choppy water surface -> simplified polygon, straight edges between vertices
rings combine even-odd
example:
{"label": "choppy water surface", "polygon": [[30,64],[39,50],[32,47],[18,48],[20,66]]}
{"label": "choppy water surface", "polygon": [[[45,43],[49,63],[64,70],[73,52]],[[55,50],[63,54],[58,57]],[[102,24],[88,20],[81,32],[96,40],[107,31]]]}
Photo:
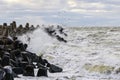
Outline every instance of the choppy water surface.
{"label": "choppy water surface", "polygon": [[[20,79],[27,80],[51,80],[120,80],[120,73],[119,75],[120,69],[120,28],[115,27],[117,28],[112,27],[108,28],[99,28],[95,27],[93,28],[66,28],[65,32],[68,34],[68,37],[64,37],[67,41],[68,39],[68,43],[65,43],[59,42],[55,39],[54,39],[49,36],[43,31],[40,29],[34,32],[27,35],[27,36],[32,37],[31,41],[29,44],[28,50],[35,51],[38,55],[42,53],[47,60],[49,60],[49,62],[57,65],[63,68],[64,71],[61,73],[56,73],[54,74],[48,73],[48,78],[41,77],[41,78],[36,77],[32,78],[28,77],[24,77],[20,78]],[[26,41],[26,36],[22,36],[24,37],[20,37],[25,43]],[[19,79],[15,79],[18,80],[20,80]],[[43,43],[44,41],[44,45]]]}

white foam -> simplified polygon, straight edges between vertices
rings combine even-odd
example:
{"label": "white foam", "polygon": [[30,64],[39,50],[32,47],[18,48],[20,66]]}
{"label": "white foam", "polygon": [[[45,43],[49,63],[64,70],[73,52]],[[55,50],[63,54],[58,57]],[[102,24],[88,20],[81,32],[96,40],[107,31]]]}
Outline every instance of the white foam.
{"label": "white foam", "polygon": [[[26,42],[29,43],[29,45],[28,50],[37,53],[35,54],[40,54],[40,53],[44,54],[44,58],[46,58],[51,63],[58,65],[63,68],[64,71],[61,73],[57,73],[53,74],[49,73],[48,76],[50,77],[46,78],[41,77],[39,78],[32,78],[32,80],[58,80],[56,79],[61,80],[119,80],[120,78],[119,74],[115,74],[111,73],[110,75],[104,74],[88,73],[84,68],[83,70],[83,65],[90,63],[90,64],[95,65],[100,65],[102,64],[115,67],[119,67],[120,65],[120,43],[120,33],[118,32],[110,32],[109,30],[105,31],[100,31],[96,29],[96,31],[86,30],[85,31],[79,30],[69,29],[71,28],[66,29],[66,31],[68,35],[69,36],[65,38],[68,40],[68,43],[65,43],[57,41],[56,39],[51,37],[47,34],[44,32],[42,28],[39,28],[39,29],[32,33],[30,33],[21,37],[19,37],[22,41],[26,43]],[[30,43],[27,40],[27,36],[29,36],[31,38]],[[29,78],[23,77],[19,80],[26,80]],[[15,79],[18,80],[20,79]]]}

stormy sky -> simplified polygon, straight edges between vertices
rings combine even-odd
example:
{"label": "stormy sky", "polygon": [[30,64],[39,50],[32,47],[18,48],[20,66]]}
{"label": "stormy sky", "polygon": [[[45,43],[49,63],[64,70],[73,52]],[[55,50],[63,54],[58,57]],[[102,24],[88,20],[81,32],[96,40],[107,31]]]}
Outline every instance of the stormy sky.
{"label": "stormy sky", "polygon": [[120,0],[0,0],[0,24],[2,24],[4,22],[10,23],[10,22],[15,20],[18,24],[24,24],[27,22],[31,23],[29,24],[35,24],[33,25],[40,24],[58,24],[68,26],[120,26]]}

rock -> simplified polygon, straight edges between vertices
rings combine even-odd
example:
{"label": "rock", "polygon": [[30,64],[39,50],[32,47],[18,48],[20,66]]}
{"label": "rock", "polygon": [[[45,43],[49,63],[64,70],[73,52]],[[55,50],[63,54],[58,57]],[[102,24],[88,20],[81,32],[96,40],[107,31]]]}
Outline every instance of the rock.
{"label": "rock", "polygon": [[34,67],[31,65],[27,65],[24,71],[23,76],[34,76]]}
{"label": "rock", "polygon": [[7,23],[3,23],[3,26],[7,27]]}
{"label": "rock", "polygon": [[28,64],[29,66],[29,63],[24,61],[23,61],[19,63],[19,67],[23,68],[24,70]]}
{"label": "rock", "polygon": [[117,68],[115,71],[116,74],[119,74],[120,72],[120,68]]}
{"label": "rock", "polygon": [[2,80],[5,76],[5,71],[4,70],[0,68],[0,80]]}
{"label": "rock", "polygon": [[68,41],[58,35],[56,35],[56,39],[59,41],[62,41],[66,43]]}
{"label": "rock", "polygon": [[51,73],[56,73],[64,71],[63,70],[63,69],[55,65],[51,64],[48,66],[50,66],[49,71]]}
{"label": "rock", "polygon": [[11,66],[6,66],[4,67],[5,75],[5,76],[3,80],[14,80],[13,73],[12,75],[12,70]]}
{"label": "rock", "polygon": [[12,69],[14,73],[18,75],[19,74],[23,74],[23,68],[19,67],[15,67]]}
{"label": "rock", "polygon": [[10,65],[10,57],[6,55],[4,55],[1,61],[1,65],[4,67],[5,66]]}
{"label": "rock", "polygon": [[39,68],[37,75],[37,77],[43,76],[47,76],[45,77],[49,76],[47,74],[47,69],[45,68]]}
{"label": "rock", "polygon": [[[47,71],[50,67],[50,70],[49,70],[51,73],[60,72],[62,71],[62,68],[59,67],[52,64],[52,66],[46,59],[42,59],[42,58],[38,56],[34,53],[27,51],[26,50],[28,46],[27,44],[23,44],[16,36],[18,36],[34,30],[36,29],[33,25],[30,27],[29,28],[29,23],[26,23],[25,27],[23,29],[23,27],[21,24],[19,27],[17,26],[15,21],[14,21],[9,25],[7,25],[7,23],[2,24],[4,25],[0,25],[0,67],[1,65],[0,69],[3,69],[3,67],[5,71],[4,72],[6,74],[4,78],[4,80],[14,80],[13,76],[14,77],[19,77],[16,75],[21,74],[23,74],[25,76],[34,76],[34,68],[39,68],[37,75],[38,77],[41,76],[46,76],[47,78],[48,74],[47,76]],[[56,30],[52,29],[54,27],[50,26],[52,27],[47,30],[50,30],[49,33],[50,34],[56,38]],[[58,35],[57,39],[60,41],[67,42],[65,39]],[[64,34],[62,28],[60,28],[60,32],[58,32]],[[1,71],[0,76],[3,76],[3,72],[2,72]],[[11,68],[6,67],[6,66],[10,66]],[[37,65],[32,63],[35,63],[33,62],[37,63]],[[28,41],[30,41],[29,39]]]}
{"label": "rock", "polygon": [[[52,26],[50,26],[44,29],[46,33],[48,33],[48,35],[52,36],[53,37],[56,38],[57,40],[61,42],[65,42],[66,44],[67,40],[64,39],[63,37],[61,37],[60,35],[64,35],[64,36],[67,36],[67,34],[65,32],[63,32],[64,28],[62,28],[61,26],[57,25],[57,28],[55,28],[55,26],[52,25]],[[57,33],[59,33],[57,34]],[[58,35],[58,34],[60,34]]]}

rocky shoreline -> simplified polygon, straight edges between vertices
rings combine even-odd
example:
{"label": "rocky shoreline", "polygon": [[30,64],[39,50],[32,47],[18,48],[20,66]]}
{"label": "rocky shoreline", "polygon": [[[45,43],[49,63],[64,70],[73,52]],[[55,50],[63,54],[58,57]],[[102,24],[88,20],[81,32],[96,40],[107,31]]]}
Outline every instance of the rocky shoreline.
{"label": "rocky shoreline", "polygon": [[6,36],[10,35],[12,37],[24,34],[28,32],[33,31],[38,27],[40,26],[38,24],[37,27],[34,27],[34,25],[31,25],[28,23],[27,22],[25,26],[21,25],[21,24],[17,26],[16,21],[14,21],[8,25],[7,23],[3,23],[3,25],[0,25],[0,36]]}
{"label": "rocky shoreline", "polygon": [[42,56],[37,56],[36,54],[26,50],[28,46],[29,45],[25,44],[19,40],[18,40],[17,36],[24,34],[28,32],[33,31],[36,29],[32,24],[30,28],[29,25],[29,23],[26,23],[25,27],[21,27],[23,26],[21,24],[18,28],[16,25],[16,22],[14,21],[9,25],[8,26],[5,22],[3,25],[0,25],[0,80],[14,80],[15,77],[20,77],[17,75],[22,74],[24,76],[35,76],[34,73],[34,69],[37,68],[38,70],[37,77],[44,76],[48,77],[47,72],[48,69],[50,73],[62,72],[62,68],[59,67],[54,65],[54,64],[49,63],[46,59],[42,59]]}

